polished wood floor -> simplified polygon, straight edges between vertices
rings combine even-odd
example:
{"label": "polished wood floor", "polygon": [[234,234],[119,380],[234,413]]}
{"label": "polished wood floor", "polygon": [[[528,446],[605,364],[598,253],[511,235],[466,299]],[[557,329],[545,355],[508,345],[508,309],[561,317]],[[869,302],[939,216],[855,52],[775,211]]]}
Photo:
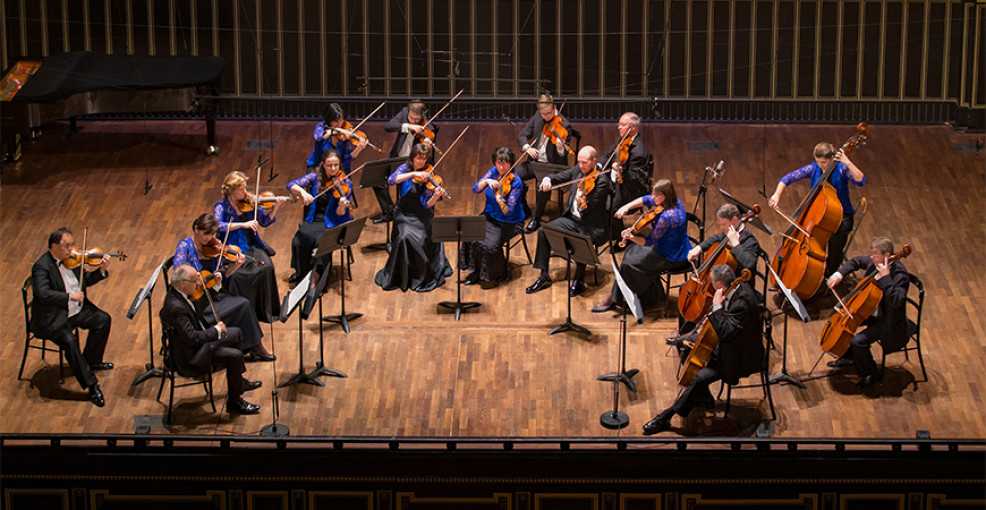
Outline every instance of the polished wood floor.
{"label": "polished wood floor", "polygon": [[[26,148],[23,160],[3,167],[0,218],[3,278],[0,282],[0,432],[130,433],[138,415],[162,416],[168,403],[156,400],[159,378],[131,387],[149,359],[147,310],[128,321],[125,315],[135,294],[180,239],[189,235],[191,220],[217,202],[222,177],[231,170],[249,171],[264,151],[247,148],[247,141],[274,139],[274,180],[268,183],[269,165],[263,168],[262,188],[280,191],[304,170],[312,125],[306,122],[219,122],[220,155],[206,156],[201,122],[90,122],[74,135],[58,124]],[[348,336],[327,322],[323,352],[326,366],[345,372],[348,379],[322,377],[325,387],[294,385],[279,391],[281,419],[295,435],[434,436],[639,436],[642,424],[673,401],[676,394],[675,363],[663,341],[677,326],[672,306],[648,310],[645,324],[628,326],[627,364],[640,370],[637,393],[620,392],[620,408],[630,416],[630,427],[617,432],[599,426],[599,416],[613,407],[612,385],[595,379],[618,368],[619,321],[611,315],[589,313],[614,282],[608,263],[586,278],[591,290],[572,301],[572,319],[593,331],[591,336],[545,334],[566,318],[566,292],[562,283],[531,296],[523,291],[537,276],[521,250],[512,251],[511,280],[491,289],[463,288],[464,298],[484,304],[457,321],[436,303],[456,299],[454,281],[430,293],[385,292],[371,282],[387,255],[364,246],[385,240],[384,226],[369,224],[355,253],[354,281],[347,286],[347,311],[364,313]],[[775,437],[906,438],[926,429],[933,437],[986,438],[986,322],[983,318],[985,155],[956,149],[977,139],[943,126],[872,126],[871,141],[852,156],[868,177],[867,186],[852,189],[853,200],[865,195],[870,205],[851,251],[863,254],[873,236],[885,235],[915,248],[905,265],[925,281],[927,292],[922,328],[929,381],[923,384],[916,356],[891,355],[883,384],[858,392],[853,374],[832,373],[823,365],[808,375],[819,354],[817,339],[831,301],[813,302],[817,321],[789,324],[787,368],[807,389],[783,383],[772,387],[777,413]],[[69,373],[60,384],[54,355],[42,362],[36,350],[28,355],[24,381],[16,378],[25,338],[19,289],[52,230],[66,224],[78,234],[88,226],[91,245],[130,252],[130,259],[115,264],[110,279],[91,289],[90,297],[114,318],[106,359],[117,367],[98,376],[107,398],[106,408],[92,407]],[[708,193],[709,217],[722,200],[714,189],[721,186],[744,201],[763,203],[764,178],[768,195],[781,175],[806,163],[817,140],[839,144],[855,131],[854,126],[695,124],[649,124],[641,129],[656,160],[656,176],[670,178],[691,209],[706,167],[724,159],[727,173]],[[278,363],[250,363],[246,375],[265,384],[247,397],[263,406],[260,416],[238,417],[210,410],[200,388],[177,389],[175,434],[254,434],[271,420],[271,388],[299,370],[299,326],[294,316],[285,324],[276,324],[264,343],[278,355]],[[455,199],[437,206],[439,216],[480,212],[483,200],[469,190],[497,145],[515,146],[516,129],[505,123],[474,124],[440,169]],[[687,420],[675,419],[669,435],[748,436],[770,412],[758,388],[733,391],[732,411],[726,418],[721,400],[715,414],[696,411]],[[275,257],[282,295],[288,288],[290,242],[302,208],[288,205],[263,235],[280,253]],[[607,146],[617,139],[615,123],[576,123],[585,143]],[[310,319],[301,329],[305,371],[319,359],[318,323]],[[771,354],[771,374],[781,371],[783,318],[775,319],[777,349]],[[782,208],[791,211],[808,188],[800,182],[783,195]],[[389,148],[392,139],[376,121],[365,126],[370,139]],[[370,190],[359,190],[360,216],[379,212]],[[326,298],[326,313],[338,313],[339,281]],[[780,240],[757,231],[761,244],[772,254]],[[443,134],[449,141],[465,124],[444,123]],[[772,210],[762,218],[777,230],[785,226]],[[215,394],[221,406],[226,386],[218,374]],[[718,151],[693,150],[693,144],[717,142]],[[553,276],[563,278],[563,262],[552,260]],[[163,292],[155,292],[152,310],[156,318]],[[369,150],[357,162],[381,158]],[[145,195],[145,178],[154,186]],[[536,236],[527,237],[533,253]],[[445,246],[453,261],[455,246]]]}

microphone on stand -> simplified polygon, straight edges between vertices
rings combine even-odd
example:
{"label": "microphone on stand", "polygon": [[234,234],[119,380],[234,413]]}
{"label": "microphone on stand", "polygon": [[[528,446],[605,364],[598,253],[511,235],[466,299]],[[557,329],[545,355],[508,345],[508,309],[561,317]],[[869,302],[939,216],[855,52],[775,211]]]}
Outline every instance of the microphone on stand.
{"label": "microphone on stand", "polygon": [[714,182],[721,178],[724,172],[724,161],[720,160],[713,170],[711,170],[713,176],[712,180]]}

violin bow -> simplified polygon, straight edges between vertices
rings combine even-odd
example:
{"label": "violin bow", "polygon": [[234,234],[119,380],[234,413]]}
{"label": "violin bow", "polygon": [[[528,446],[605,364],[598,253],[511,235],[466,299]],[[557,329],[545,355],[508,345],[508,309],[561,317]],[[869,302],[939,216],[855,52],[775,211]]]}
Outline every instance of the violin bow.
{"label": "violin bow", "polygon": [[627,137],[629,134],[629,130],[626,135],[623,135],[612,152],[606,163],[602,167],[602,171],[606,171],[612,162],[614,157],[619,153],[619,147]]}
{"label": "violin bow", "polygon": [[436,114],[429,118],[423,127],[427,128],[431,123],[435,119],[456,99],[465,91],[462,88],[458,93],[449,100]]}
{"label": "violin bow", "polygon": [[548,190],[549,191],[568,185],[574,184],[598,175],[601,173],[594,167],[593,172],[589,174],[573,180],[551,186]]}
{"label": "violin bow", "polygon": [[[344,175],[341,179],[348,179],[352,176],[361,171],[366,166],[366,162],[361,165],[355,170],[352,171],[348,174]],[[327,186],[325,190],[322,191],[313,197],[313,200],[318,198],[333,188],[335,184],[339,179],[333,179],[332,185]]]}
{"label": "violin bow", "polygon": [[[203,294],[205,294],[212,310],[217,323],[221,322],[221,320],[215,306],[204,280],[201,274],[201,272],[197,272],[198,279],[203,288]],[[213,278],[215,278],[213,273]]]}
{"label": "violin bow", "polygon": [[378,111],[387,103],[384,101],[379,105],[369,114],[362,119],[356,126],[352,128],[351,134],[358,130],[362,125]]}
{"label": "violin bow", "polygon": [[461,138],[464,134],[469,128],[468,124],[460,133],[453,142],[439,159],[432,167],[431,172],[433,173],[436,167],[443,161],[450,151],[456,144]]}
{"label": "violin bow", "polygon": [[85,272],[86,252],[86,248],[88,227],[84,227],[83,241],[81,254],[80,275],[79,281],[80,287],[80,291],[84,292],[85,286]]}

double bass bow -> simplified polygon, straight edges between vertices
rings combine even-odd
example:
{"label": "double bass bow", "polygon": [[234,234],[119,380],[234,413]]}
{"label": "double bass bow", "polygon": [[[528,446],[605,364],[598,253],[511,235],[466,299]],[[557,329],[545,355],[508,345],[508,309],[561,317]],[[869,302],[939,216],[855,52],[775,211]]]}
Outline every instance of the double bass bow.
{"label": "double bass bow", "polygon": [[[708,318],[710,314],[706,314],[698,328],[698,336],[687,358],[683,363],[679,373],[678,385],[688,386],[700,370],[707,365],[719,341],[719,337]],[[748,281],[751,277],[751,272],[747,269],[743,269],[742,273],[730,285],[725,292],[727,302],[742,283]]]}
{"label": "double bass bow", "polygon": [[[786,215],[775,207],[776,211],[792,225],[784,235],[781,245],[770,265],[780,277],[783,283],[802,299],[807,299],[814,295],[823,281],[829,239],[840,227],[843,214],[843,208],[835,189],[828,181],[838,163],[838,159],[833,157],[822,176],[812,188],[791,217]],[[864,122],[857,125],[857,132],[842,145],[837,153],[848,154],[856,147],[865,143],[869,135],[869,128]],[[772,274],[770,283],[774,286],[774,278]]]}

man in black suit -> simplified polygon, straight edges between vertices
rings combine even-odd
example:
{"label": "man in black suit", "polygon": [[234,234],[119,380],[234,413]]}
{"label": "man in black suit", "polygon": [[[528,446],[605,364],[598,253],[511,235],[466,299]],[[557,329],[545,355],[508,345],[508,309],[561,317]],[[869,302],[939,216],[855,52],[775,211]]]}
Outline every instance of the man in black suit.
{"label": "man in black suit", "polygon": [[[620,137],[609,150],[599,158],[600,165],[610,162],[609,168],[601,168],[602,171],[612,171],[610,178],[614,187],[614,201],[612,207],[614,211],[633,200],[649,193],[651,185],[651,167],[647,164],[649,152],[643,137],[638,133],[639,115],[628,111],[620,117],[618,124],[618,130]],[[622,221],[614,217],[612,232],[614,236],[618,236],[623,229]],[[624,152],[620,150],[621,140],[626,144],[625,159]],[[615,245],[613,249],[620,250]]]}
{"label": "man in black suit", "polygon": [[741,217],[738,207],[732,204],[725,203],[716,210],[715,217],[717,224],[721,231],[708,237],[698,245],[692,248],[688,253],[688,260],[699,264],[699,256],[716,244],[725,241],[730,252],[737,264],[736,271],[741,271],[746,268],[755,273],[760,249],[759,243],[746,224],[740,224]]}
{"label": "man in black suit", "polygon": [[250,382],[244,379],[245,365],[242,351],[236,347],[240,341],[240,329],[227,326],[221,321],[212,327],[207,327],[202,311],[205,304],[198,300],[198,304],[190,299],[197,287],[197,271],[191,266],[186,264],[176,267],[172,272],[171,280],[172,287],[168,290],[163,307],[160,313],[162,321],[173,328],[174,336],[171,340],[174,344],[176,359],[175,364],[187,366],[198,372],[209,372],[215,367],[225,367],[227,382],[227,408],[229,412],[241,414],[257,414],[260,407],[242,399],[241,393],[261,387],[261,381]]}
{"label": "man in black suit", "polygon": [[[100,408],[106,403],[93,371],[112,369],[114,364],[103,362],[103,355],[110,331],[111,317],[88,300],[84,290],[106,278],[111,257],[104,255],[97,270],[83,272],[82,265],[71,271],[61,262],[71,256],[74,239],[71,231],[63,227],[51,233],[48,240],[48,251],[39,258],[32,267],[32,282],[34,295],[30,325],[35,335],[52,341],[64,350],[79,384],[89,392],[90,401]],[[79,341],[73,331],[76,327],[89,330],[84,350],[80,350]],[[80,285],[79,275],[82,275],[84,285]]]}
{"label": "man in black suit", "polygon": [[[397,133],[395,140],[388,157],[393,158],[401,157],[406,158],[415,144],[420,142],[428,146],[432,146],[432,140],[426,136],[419,137],[425,128],[427,108],[421,100],[413,100],[386,124],[385,131]],[[380,206],[382,215],[373,222],[380,223],[393,220],[396,213],[396,207],[390,194],[388,185],[373,186],[374,193]],[[427,127],[438,137],[439,127],[436,123],[428,123]],[[434,159],[434,150],[429,158]]]}
{"label": "man in black suit", "polygon": [[[556,143],[550,143],[549,137],[543,135],[543,129],[546,123],[551,122],[558,113],[551,95],[542,93],[537,100],[538,113],[532,116],[518,135],[518,143],[522,152],[526,154],[529,160],[562,165],[568,165],[568,150],[565,146],[570,143],[571,135],[571,127],[567,119],[562,120],[561,125],[568,133],[564,140],[558,139]],[[525,216],[532,218],[524,233],[532,233],[540,227],[540,220],[550,196],[550,192],[539,190],[536,195],[536,204],[533,213],[528,206],[525,187],[524,200]],[[529,164],[526,162],[517,166],[516,173],[525,182],[537,177]]]}
{"label": "man in black suit", "polygon": [[[708,319],[719,340],[706,366],[701,369],[673,404],[642,426],[644,435],[652,435],[670,428],[670,420],[676,414],[685,418],[696,405],[714,409],[715,400],[708,388],[711,384],[720,379],[729,384],[737,384],[739,379],[759,371],[763,363],[764,351],[762,336],[762,321],[755,290],[746,282],[739,284],[732,295],[727,298],[726,291],[736,278],[733,270],[726,265],[718,265],[712,268],[712,281],[715,292]],[[688,351],[684,344],[698,337],[697,331],[677,342],[684,359]]]}
{"label": "man in black suit", "polygon": [[871,244],[871,254],[867,256],[859,256],[848,260],[834,273],[825,282],[832,289],[847,275],[860,269],[864,270],[865,276],[874,275],[875,284],[883,291],[883,295],[875,313],[862,323],[867,328],[856,333],[852,340],[850,349],[838,360],[829,362],[829,367],[840,368],[854,365],[861,378],[857,383],[857,388],[864,389],[881,380],[881,375],[870,349],[872,343],[880,339],[885,352],[896,352],[905,346],[909,338],[909,331],[905,309],[910,280],[908,271],[900,261],[890,264],[888,260],[893,253],[893,244],[887,237],[877,237]]}
{"label": "man in black suit", "polygon": [[[539,185],[540,191],[546,191],[553,185],[568,182],[592,174],[596,174],[592,188],[587,194],[583,194],[583,183],[572,183],[566,206],[561,216],[551,221],[548,225],[588,236],[597,246],[606,242],[607,225],[610,217],[605,203],[609,197],[611,186],[608,175],[599,172],[596,166],[597,156],[595,148],[587,145],[580,150],[577,157],[578,165],[567,170],[546,176]],[[547,237],[543,230],[539,230],[536,252],[533,267],[540,270],[540,277],[525,290],[529,294],[540,291],[550,285],[549,263],[551,250]],[[585,271],[585,264],[578,263],[569,292],[573,297],[582,293],[585,288],[582,281]],[[585,208],[578,205],[582,198],[585,202]]]}

